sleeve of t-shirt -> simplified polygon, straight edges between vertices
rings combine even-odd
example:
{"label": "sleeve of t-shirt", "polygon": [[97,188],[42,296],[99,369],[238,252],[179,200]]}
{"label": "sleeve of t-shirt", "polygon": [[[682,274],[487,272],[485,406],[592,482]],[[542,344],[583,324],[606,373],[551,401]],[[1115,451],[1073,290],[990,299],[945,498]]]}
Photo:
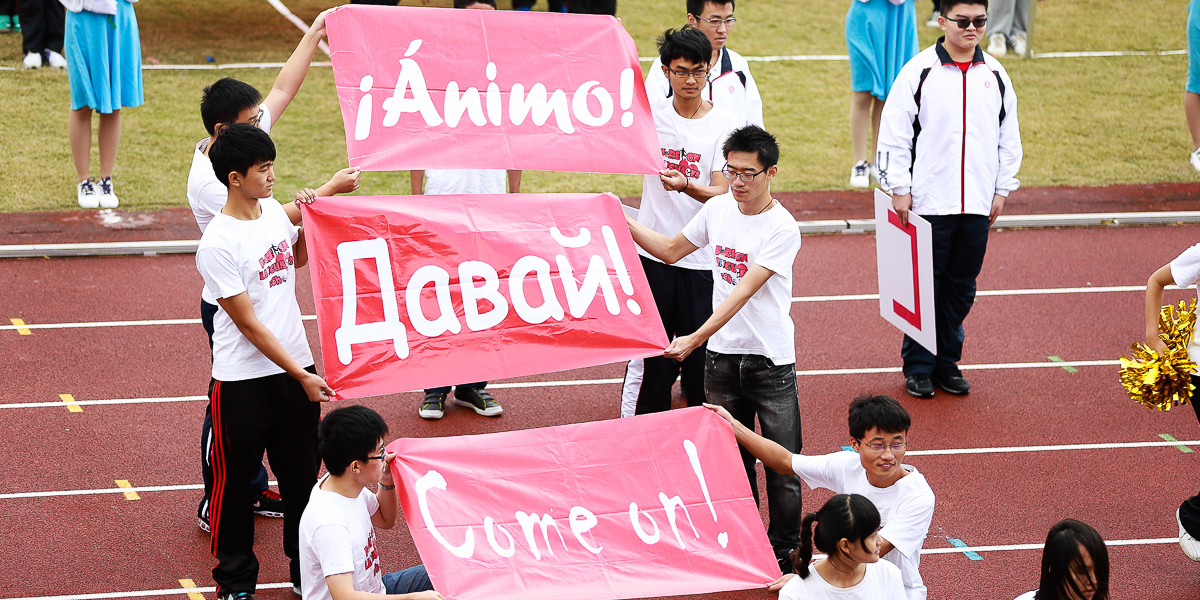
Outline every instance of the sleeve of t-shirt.
{"label": "sleeve of t-shirt", "polygon": [[792,454],[792,470],[812,489],[822,488],[831,490],[837,493],[843,487],[844,469],[841,464],[845,459],[838,455],[848,454],[853,456],[857,461],[857,454],[844,452],[839,452],[830,454],[817,456],[809,456],[798,454]]}
{"label": "sleeve of t-shirt", "polygon": [[232,253],[227,248],[208,246],[200,248],[197,252],[196,257],[197,267],[208,289],[219,299],[232,297],[246,291],[244,284]]}
{"label": "sleeve of t-shirt", "polygon": [[870,565],[879,570],[880,576],[880,585],[878,591],[880,595],[876,596],[882,600],[906,600],[906,594],[903,582],[902,574],[898,567],[889,561],[884,560],[880,560]]}
{"label": "sleeve of t-shirt", "polygon": [[228,188],[217,180],[213,180],[200,187],[196,194],[196,203],[193,207],[193,213],[202,232],[206,230],[213,217],[222,210],[228,198]]}
{"label": "sleeve of t-shirt", "polygon": [[354,550],[351,546],[350,541],[351,537],[348,528],[341,524],[329,523],[317,527],[313,532],[311,542],[311,547],[316,555],[322,573],[324,577],[354,572]]}
{"label": "sleeve of t-shirt", "polygon": [[1187,249],[1170,263],[1171,274],[1175,284],[1181,287],[1186,287],[1197,283],[1200,279],[1200,243]]}
{"label": "sleeve of t-shirt", "polygon": [[670,87],[666,77],[662,71],[662,66],[661,59],[656,58],[650,67],[645,82],[647,97],[653,101],[655,99],[666,98]]}
{"label": "sleeve of t-shirt", "polygon": [[714,181],[711,183],[715,185],[719,182],[715,179],[719,177],[723,179],[724,176],[717,173],[723,169],[725,164],[724,151],[724,145],[730,134],[740,126],[735,116],[730,113],[734,118],[729,119],[722,124],[722,130],[720,135],[716,136],[715,143],[710,156],[713,156],[712,168]]}
{"label": "sleeve of t-shirt", "polygon": [[266,104],[260,103],[259,108],[260,106],[261,115],[259,118],[258,125],[259,129],[269,134],[273,123],[273,117],[269,108]]}
{"label": "sleeve of t-shirt", "polygon": [[801,236],[793,224],[788,226],[776,228],[760,249],[752,262],[776,273],[786,273],[790,272],[801,245]]}
{"label": "sleeve of t-shirt", "polygon": [[878,533],[906,557],[914,556],[920,549],[928,533],[934,510],[935,499],[932,491],[926,486],[922,486],[918,489],[913,489],[901,499],[893,510],[886,525]]}
{"label": "sleeve of t-shirt", "polygon": [[687,240],[698,248],[703,248],[709,244],[708,216],[711,212],[710,207],[715,205],[714,204],[711,200],[703,204],[700,210],[681,231],[681,232]]}
{"label": "sleeve of t-shirt", "polygon": [[376,495],[367,491],[364,495],[365,505],[366,503],[367,514],[372,516],[378,512],[380,505]]}

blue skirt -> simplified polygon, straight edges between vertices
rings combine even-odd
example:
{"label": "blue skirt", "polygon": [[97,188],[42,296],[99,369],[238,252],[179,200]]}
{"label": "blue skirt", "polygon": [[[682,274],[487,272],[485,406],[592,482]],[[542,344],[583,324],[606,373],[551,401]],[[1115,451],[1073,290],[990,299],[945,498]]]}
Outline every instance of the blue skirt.
{"label": "blue skirt", "polygon": [[1191,93],[1200,94],[1200,0],[1190,0],[1188,7],[1187,31],[1188,51],[1188,65],[1186,87],[1186,91]]}
{"label": "blue skirt", "polygon": [[88,107],[105,114],[127,107],[139,106],[144,104],[141,62],[140,38],[136,16],[132,4],[125,0],[117,0],[117,15],[104,15],[85,11],[78,13],[66,11],[64,53],[66,57],[72,110]]}
{"label": "blue skirt", "polygon": [[850,61],[851,83],[853,92],[869,92],[879,100],[886,100],[893,82],[899,71],[919,50],[914,1],[909,0],[898,6],[886,0],[870,0],[866,2],[852,0],[846,19],[845,34]]}

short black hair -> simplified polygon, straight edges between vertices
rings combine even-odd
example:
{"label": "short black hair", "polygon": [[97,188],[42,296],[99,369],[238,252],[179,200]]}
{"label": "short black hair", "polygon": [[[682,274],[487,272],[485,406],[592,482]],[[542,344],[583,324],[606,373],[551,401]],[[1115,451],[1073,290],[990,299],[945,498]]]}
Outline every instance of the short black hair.
{"label": "short black hair", "polygon": [[496,9],[496,4],[495,0],[454,0],[453,7],[454,9],[466,8],[474,4],[486,4]]}
{"label": "short black hair", "polygon": [[734,0],[686,0],[687,13],[698,17],[702,15],[704,8],[707,4],[713,4],[719,6],[732,5],[731,8],[736,9],[736,5]]}
{"label": "short black hair", "polygon": [[862,440],[865,436],[867,431],[873,427],[884,433],[894,434],[907,432],[911,426],[911,418],[907,410],[896,400],[889,396],[864,394],[856,398],[850,403],[848,416],[849,432],[852,438]]}
{"label": "short black hair", "polygon": [[[859,543],[866,552],[866,540],[880,528],[881,516],[871,501],[864,496],[856,494],[840,494],[832,497],[815,513],[809,513],[803,518],[800,539],[802,544],[789,555],[795,572],[804,580],[808,577],[814,546],[820,551],[831,556],[838,551],[838,545],[841,539]],[[813,526],[816,522],[815,532]]]}
{"label": "short black hair", "polygon": [[982,5],[986,10],[989,7],[988,0],[941,0],[938,2],[939,10],[943,16],[947,15],[954,6],[962,4],[969,5]]}
{"label": "short black hair", "polygon": [[378,449],[377,445],[389,431],[385,421],[378,413],[371,409],[360,405],[353,405],[336,409],[327,414],[321,421],[318,429],[319,451],[329,473],[340,477],[354,460],[364,460]]}
{"label": "short black hair", "polygon": [[245,176],[252,167],[263,162],[274,161],[276,157],[276,148],[268,134],[250,124],[234,123],[225,127],[212,145],[209,155],[216,177],[227,187],[229,186],[229,174],[234,171]]}
{"label": "short black hair", "polygon": [[219,123],[235,123],[241,112],[258,105],[262,102],[262,95],[256,88],[244,82],[232,78],[225,77],[204,88],[202,95],[200,109],[202,119],[207,132],[212,136],[215,132],[215,126]]}
{"label": "short black hair", "polygon": [[1049,532],[1045,543],[1041,565],[1040,587],[1035,596],[1035,600],[1067,600],[1071,598],[1084,596],[1074,578],[1073,573],[1088,574],[1079,548],[1085,549],[1093,562],[1095,581],[1095,590],[1091,600],[1109,600],[1109,560],[1106,545],[1098,532],[1086,523],[1073,519],[1064,519],[1053,526]]}
{"label": "short black hair", "polygon": [[679,30],[668,29],[656,39],[661,64],[669,68],[673,60],[684,59],[695,64],[707,66],[712,56],[712,45],[705,34],[689,26],[685,26]]}
{"label": "short black hair", "polygon": [[727,160],[730,152],[741,152],[756,153],[758,161],[765,170],[778,164],[780,153],[779,147],[776,139],[773,135],[756,125],[747,125],[733,131],[726,140],[723,147],[723,155]]}

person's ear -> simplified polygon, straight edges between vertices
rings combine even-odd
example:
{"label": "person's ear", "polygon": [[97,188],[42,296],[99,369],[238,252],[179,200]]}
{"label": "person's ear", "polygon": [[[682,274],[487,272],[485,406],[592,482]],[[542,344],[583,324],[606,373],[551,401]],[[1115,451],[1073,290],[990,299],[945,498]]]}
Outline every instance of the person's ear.
{"label": "person's ear", "polygon": [[693,28],[697,28],[698,21],[695,15],[690,13],[687,15],[688,25]]}
{"label": "person's ear", "polygon": [[777,175],[778,171],[778,166],[774,165],[768,169],[766,173],[768,181],[772,179]]}
{"label": "person's ear", "polygon": [[664,76],[668,77],[669,80],[670,78],[669,69],[667,65],[663,64],[661,66]]}
{"label": "person's ear", "polygon": [[849,556],[851,552],[851,543],[847,538],[842,538],[838,541],[837,546],[838,548],[844,555]]}
{"label": "person's ear", "polygon": [[214,126],[214,131],[213,136],[218,137],[226,125],[223,123],[216,123]]}
{"label": "person's ear", "polygon": [[231,171],[228,175],[229,187],[240,187],[243,180],[242,174],[236,171]]}
{"label": "person's ear", "polygon": [[852,437],[851,440],[850,447],[856,452],[860,452],[860,441],[856,438]]}

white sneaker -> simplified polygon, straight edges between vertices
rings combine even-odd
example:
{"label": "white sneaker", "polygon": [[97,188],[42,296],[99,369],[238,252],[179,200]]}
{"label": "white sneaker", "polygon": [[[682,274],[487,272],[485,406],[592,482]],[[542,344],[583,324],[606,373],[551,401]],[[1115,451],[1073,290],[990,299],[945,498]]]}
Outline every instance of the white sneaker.
{"label": "white sneaker", "polygon": [[80,207],[90,209],[100,208],[100,197],[96,190],[92,180],[88,179],[78,183],[78,203]]}
{"label": "white sneaker", "polygon": [[99,181],[100,194],[98,200],[98,207],[106,209],[118,208],[119,201],[113,190],[113,185],[110,177],[106,177]]}
{"label": "white sneaker", "polygon": [[1012,43],[1013,53],[1019,56],[1024,57],[1027,51],[1027,35],[1023,32],[1019,32],[1013,36]]}
{"label": "white sneaker", "polygon": [[47,52],[50,69],[51,68],[58,69],[65,69],[67,65],[67,61],[63,55],[57,52],[51,50]]}
{"label": "white sneaker", "polygon": [[1188,534],[1184,528],[1179,515],[1179,510],[1177,509],[1176,515],[1179,528],[1179,543],[1185,555],[1191,560],[1200,562],[1200,541]]}
{"label": "white sneaker", "polygon": [[1198,148],[1190,154],[1190,162],[1194,169],[1200,172],[1200,148]]}
{"label": "white sneaker", "polygon": [[1007,52],[1007,41],[1004,34],[1000,33],[996,33],[989,36],[989,45],[987,49],[988,53],[997,58],[1004,58]]}
{"label": "white sneaker", "polygon": [[30,52],[26,54],[23,63],[23,68],[28,69],[33,69],[40,68],[43,66],[41,54],[36,52]]}
{"label": "white sneaker", "polygon": [[857,188],[866,188],[870,186],[870,178],[869,174],[870,166],[866,161],[858,161],[852,168],[851,175],[849,179],[849,186]]}
{"label": "white sneaker", "polygon": [[869,179],[871,183],[876,184],[880,184],[880,173],[877,165],[871,164],[869,167]]}
{"label": "white sneaker", "polygon": [[939,27],[938,19],[941,15],[940,11],[935,8],[932,12],[929,18],[924,25],[931,27]]}

